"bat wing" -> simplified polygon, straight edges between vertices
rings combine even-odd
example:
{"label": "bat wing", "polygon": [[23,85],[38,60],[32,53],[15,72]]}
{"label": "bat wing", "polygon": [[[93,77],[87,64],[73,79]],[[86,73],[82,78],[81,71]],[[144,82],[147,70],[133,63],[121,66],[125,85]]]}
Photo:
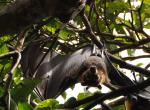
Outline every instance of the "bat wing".
{"label": "bat wing", "polygon": [[138,95],[143,98],[146,99],[150,100],[150,86],[148,86],[148,87],[141,91],[140,92]]}
{"label": "bat wing", "polygon": [[[76,81],[76,80],[79,74],[79,72],[82,62],[85,60],[91,55],[92,51],[92,46],[88,46],[84,48],[77,51],[70,55],[64,56],[59,60],[59,63],[56,61],[58,60],[57,57],[55,57],[51,60],[52,70],[52,76],[49,77],[49,81],[47,87],[45,97],[47,98],[56,97],[60,94],[71,85],[77,82]],[[53,66],[54,61],[55,62],[57,62],[58,64]]]}
{"label": "bat wing", "polygon": [[[112,63],[109,58],[106,51],[104,51],[104,54],[103,52],[102,56],[104,59],[107,66],[108,75],[112,83],[112,84],[120,86],[128,86],[136,84],[121,72],[115,68],[112,64]],[[132,94],[133,97],[138,96],[144,99],[146,99],[150,100],[150,86],[147,87],[143,90],[139,91],[139,93],[136,93]]]}
{"label": "bat wing", "polygon": [[106,64],[108,76],[111,81],[111,84],[119,86],[127,86],[132,85],[135,83],[132,81],[120,71],[115,68],[110,60],[108,55],[107,54],[107,53],[104,49],[102,52],[102,57],[104,60]]}

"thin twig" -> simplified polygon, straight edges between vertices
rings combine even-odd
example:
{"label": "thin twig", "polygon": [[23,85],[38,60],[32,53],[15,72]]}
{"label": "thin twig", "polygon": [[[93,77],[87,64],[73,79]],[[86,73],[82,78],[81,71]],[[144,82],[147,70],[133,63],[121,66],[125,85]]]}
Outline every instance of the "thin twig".
{"label": "thin twig", "polygon": [[126,60],[130,60],[130,61],[142,58],[150,58],[150,55],[142,55],[138,56],[133,56],[121,58],[121,59]]}
{"label": "thin twig", "polygon": [[104,2],[104,18],[105,24],[107,27],[109,31],[110,33],[111,31],[111,30],[109,26],[109,24],[107,20],[107,15],[106,2],[107,4],[106,0],[104,0],[105,4]]}
{"label": "thin twig", "polygon": [[[110,102],[106,102],[106,105],[110,107],[115,107],[121,105],[123,105],[125,100],[125,97],[123,96],[121,96],[114,99],[108,101]],[[98,110],[103,110],[101,106]]]}
{"label": "thin twig", "polygon": [[88,16],[89,21],[91,21],[92,13],[93,13],[94,3],[95,0],[93,0],[93,1],[90,5],[90,10]]}
{"label": "thin twig", "polygon": [[131,3],[131,1],[129,0],[128,1],[130,8],[131,18],[131,22],[130,23],[135,32],[136,35],[139,40],[140,40],[140,38],[138,34],[138,32],[134,25],[134,16],[133,18],[134,14],[133,16],[133,11]]}
{"label": "thin twig", "polygon": [[99,40],[97,38],[93,31],[90,23],[87,17],[84,12],[80,14],[82,15],[81,16],[86,27],[87,32],[90,34],[90,37],[93,42],[100,48],[104,47],[103,46],[102,42]]}
{"label": "thin twig", "polygon": [[148,69],[150,67],[150,63],[146,65],[145,69]]}
{"label": "thin twig", "polygon": [[135,66],[124,61],[114,56],[109,53],[107,53],[109,57],[112,62],[118,64],[121,68],[125,68],[131,70],[133,70],[140,73],[141,74],[146,75],[144,76],[150,77],[150,71],[140,67]]}
{"label": "thin twig", "polygon": [[11,51],[11,52],[3,54],[0,55],[0,59],[3,59],[12,57],[18,53],[15,51]]}
{"label": "thin twig", "polygon": [[112,110],[112,108],[108,106],[108,105],[103,102],[101,104],[102,106],[102,110]]}
{"label": "thin twig", "polygon": [[13,55],[13,61],[12,66],[8,74],[5,75],[4,81],[6,82],[5,85],[5,90],[3,98],[4,97],[8,96],[8,98],[7,102],[8,100],[7,104],[8,108],[6,109],[10,110],[10,102],[11,96],[9,92],[10,92],[11,85],[12,81],[12,77],[15,70],[18,66],[20,62],[21,58],[21,51],[23,46],[25,35],[24,37],[25,31],[23,31],[19,34],[18,38],[19,36],[16,46],[15,50],[16,49],[15,51],[9,53],[9,54],[1,56],[1,58],[7,57],[11,55],[11,58]]}
{"label": "thin twig", "polygon": [[149,38],[143,39],[137,42],[138,43],[130,44],[126,46],[121,47],[110,52],[110,53],[115,54],[127,49],[136,48],[139,46],[143,45],[150,42],[150,36]]}
{"label": "thin twig", "polygon": [[17,59],[15,61],[15,58],[14,58],[12,67],[8,74],[6,75],[4,80],[6,83],[6,85],[5,88],[6,86],[5,91],[5,96],[6,96],[9,89],[10,89],[12,78],[12,74],[13,76],[14,71],[17,67],[20,62],[21,58],[21,53],[16,51],[17,55]]}
{"label": "thin twig", "polygon": [[10,90],[8,90],[8,94],[7,101],[8,102],[7,106],[7,110],[11,110],[10,106],[11,108],[11,97]]}
{"label": "thin twig", "polygon": [[142,0],[141,4],[138,10],[138,13],[140,25],[140,30],[143,30],[143,26],[141,14],[141,10],[144,2],[144,0]]}

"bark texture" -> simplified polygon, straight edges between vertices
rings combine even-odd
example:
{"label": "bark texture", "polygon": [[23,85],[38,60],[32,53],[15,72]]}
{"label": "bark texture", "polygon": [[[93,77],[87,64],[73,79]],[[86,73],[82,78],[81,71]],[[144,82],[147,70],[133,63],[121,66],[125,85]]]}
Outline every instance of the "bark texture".
{"label": "bark texture", "polygon": [[3,35],[8,34],[12,34],[20,32],[20,31],[25,29],[32,25],[32,24],[37,23],[43,19],[43,18],[50,17],[56,17],[60,18],[61,21],[66,22],[70,17],[70,16],[73,12],[76,9],[82,4],[84,0],[16,0],[16,1],[10,4],[0,11],[0,36]]}

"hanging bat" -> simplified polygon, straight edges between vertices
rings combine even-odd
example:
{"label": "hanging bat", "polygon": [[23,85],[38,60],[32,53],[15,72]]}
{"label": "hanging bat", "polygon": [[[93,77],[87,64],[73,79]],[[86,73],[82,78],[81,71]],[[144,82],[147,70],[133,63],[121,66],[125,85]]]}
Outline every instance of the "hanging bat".
{"label": "hanging bat", "polygon": [[[92,86],[98,86],[101,84],[110,84],[120,86],[122,87],[125,86],[133,85],[134,83],[127,77],[119,71],[113,66],[111,61],[110,61],[106,51],[103,48],[102,50],[98,49],[99,48],[93,49],[93,45],[90,45],[77,51],[70,55],[61,55],[54,52],[53,51],[48,53],[44,60],[39,67],[36,72],[36,78],[40,78],[43,79],[41,84],[38,87],[39,90],[41,95],[45,98],[51,98],[56,97],[69,87],[69,86],[78,82],[79,82],[83,85]],[[38,63],[44,54],[43,52],[43,48],[38,46],[39,45],[32,45],[23,52],[23,57],[22,66],[25,74],[29,74],[32,75]],[[92,52],[94,51],[92,50],[96,50],[96,52]],[[94,56],[93,53],[95,54]]]}
{"label": "hanging bat", "polygon": [[[97,56],[91,56],[92,52],[92,46],[88,46],[84,48],[77,51],[70,55],[61,55],[54,52],[49,52],[39,67],[36,72],[36,78],[40,78],[44,81],[39,85],[39,88],[41,92],[40,94],[46,98],[56,97],[71,85],[76,83],[79,82],[83,85],[92,86],[98,86],[98,85],[109,81],[108,77],[107,76],[106,68],[105,64],[101,58]],[[24,73],[32,76],[38,63],[44,54],[43,49],[36,45],[32,45],[23,52],[22,57],[22,68]]]}
{"label": "hanging bat", "polygon": [[[36,72],[36,78],[38,78],[42,79],[42,82],[37,87],[40,92],[41,96],[44,96],[44,98],[51,98],[56,97],[59,95],[71,85],[75,84],[75,83],[79,82],[83,85],[90,86],[98,87],[102,84],[111,84],[110,82],[114,83],[114,85],[118,85],[120,86],[127,84],[129,79],[122,75],[120,75],[121,73],[116,72],[112,64],[110,65],[108,60],[104,53],[103,54],[102,56],[93,55],[93,51],[93,47],[94,46],[90,45],[76,51],[70,55],[61,55],[54,52],[53,51],[48,53],[39,67]],[[37,45],[32,45],[23,52],[22,57],[22,68],[24,73],[32,76],[38,63],[44,54],[43,49],[43,48]],[[101,53],[101,49],[96,49],[97,52],[94,52],[95,53]],[[128,80],[125,82],[123,82],[124,78]]]}
{"label": "hanging bat", "polygon": [[15,1],[9,4],[4,8],[0,11],[0,35],[11,34],[17,33],[28,28],[29,27],[33,24],[39,23],[42,19],[46,18],[53,18],[57,17],[58,18],[63,22],[66,23],[71,17],[73,13],[73,17],[74,16],[79,12],[77,11],[81,11],[84,6],[85,2],[85,0],[15,0]]}

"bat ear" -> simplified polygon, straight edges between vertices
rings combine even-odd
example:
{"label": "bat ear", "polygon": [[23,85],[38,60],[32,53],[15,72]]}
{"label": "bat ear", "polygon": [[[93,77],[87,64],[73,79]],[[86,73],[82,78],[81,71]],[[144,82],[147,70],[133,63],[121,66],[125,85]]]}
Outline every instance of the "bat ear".
{"label": "bat ear", "polygon": [[96,66],[91,66],[90,69],[91,73],[96,73]]}

